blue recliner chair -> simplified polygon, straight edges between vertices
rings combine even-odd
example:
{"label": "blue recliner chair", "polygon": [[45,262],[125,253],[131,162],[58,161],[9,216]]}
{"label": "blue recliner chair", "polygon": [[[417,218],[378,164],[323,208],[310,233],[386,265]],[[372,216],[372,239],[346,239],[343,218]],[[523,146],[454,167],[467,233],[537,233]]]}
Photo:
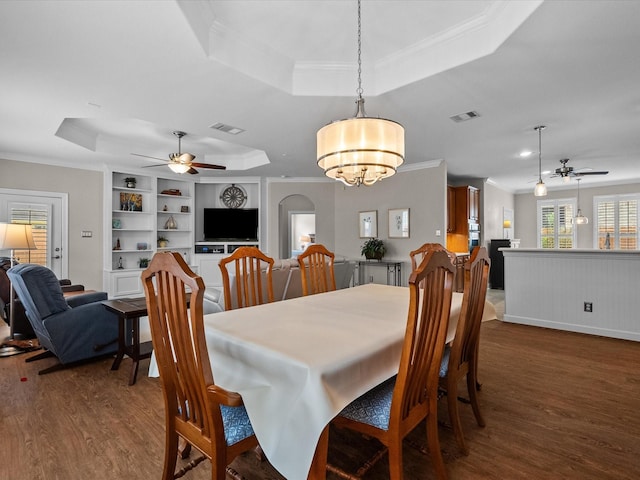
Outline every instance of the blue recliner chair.
{"label": "blue recliner chair", "polygon": [[25,361],[29,361],[52,356],[56,356],[60,363],[38,373],[43,374],[61,369],[81,361],[112,354],[117,351],[118,317],[106,310],[100,301],[108,299],[105,291],[76,295],[65,300],[59,281],[53,272],[44,266],[32,264],[20,264],[9,269],[7,273],[25,309],[26,315],[33,328],[40,343],[47,350],[43,353],[30,357]]}

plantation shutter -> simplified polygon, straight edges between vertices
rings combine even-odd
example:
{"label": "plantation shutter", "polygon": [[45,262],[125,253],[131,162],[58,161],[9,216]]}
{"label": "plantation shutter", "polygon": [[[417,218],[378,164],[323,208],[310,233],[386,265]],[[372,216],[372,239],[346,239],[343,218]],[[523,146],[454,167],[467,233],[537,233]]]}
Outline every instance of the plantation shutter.
{"label": "plantation shutter", "polygon": [[10,209],[10,222],[17,224],[27,224],[32,226],[32,232],[34,241],[36,245],[36,250],[15,250],[15,256],[18,262],[23,263],[32,263],[47,266],[47,255],[49,210],[44,204],[41,208],[38,206],[31,206],[23,208],[16,208],[14,207]]}
{"label": "plantation shutter", "polygon": [[573,221],[575,209],[575,199],[560,199],[558,200],[539,200],[537,204],[538,206],[538,248],[573,248],[575,245],[575,230]]}
{"label": "plantation shutter", "polygon": [[638,249],[638,202],[640,195],[636,194],[632,195],[606,196],[594,197],[594,208],[597,213],[597,223],[596,227],[597,239],[597,243],[596,248],[602,249],[606,249],[607,235],[609,236],[609,248],[614,249],[631,250]]}

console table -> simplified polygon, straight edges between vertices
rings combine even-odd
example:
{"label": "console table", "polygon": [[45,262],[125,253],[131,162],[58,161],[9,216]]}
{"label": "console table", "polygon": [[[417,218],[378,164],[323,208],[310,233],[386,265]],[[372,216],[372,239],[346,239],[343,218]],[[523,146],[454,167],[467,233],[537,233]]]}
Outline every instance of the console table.
{"label": "console table", "polygon": [[[358,269],[358,284],[362,286],[365,282],[365,268],[370,266],[377,267],[386,267],[387,271],[387,285],[401,286],[402,279],[401,270],[402,262],[396,261],[361,260],[357,261]],[[390,282],[393,277],[393,283]]]}

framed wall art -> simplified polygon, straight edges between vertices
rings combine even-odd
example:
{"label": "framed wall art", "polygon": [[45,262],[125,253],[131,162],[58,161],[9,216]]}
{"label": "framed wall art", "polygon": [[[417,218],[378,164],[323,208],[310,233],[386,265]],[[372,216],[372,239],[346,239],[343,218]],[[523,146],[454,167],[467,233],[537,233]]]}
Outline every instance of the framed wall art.
{"label": "framed wall art", "polygon": [[367,211],[359,212],[359,238],[373,238],[378,236],[377,227],[377,209],[372,211]]}
{"label": "framed wall art", "polygon": [[388,218],[389,238],[409,238],[409,208],[402,208],[400,209],[389,209],[388,214]]}

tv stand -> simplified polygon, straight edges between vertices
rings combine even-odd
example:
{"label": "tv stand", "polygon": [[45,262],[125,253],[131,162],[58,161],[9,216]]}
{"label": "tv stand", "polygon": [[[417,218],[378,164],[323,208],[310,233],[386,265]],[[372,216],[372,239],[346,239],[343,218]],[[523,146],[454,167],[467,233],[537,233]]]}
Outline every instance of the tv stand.
{"label": "tv stand", "polygon": [[218,265],[219,261],[232,253],[238,248],[242,246],[254,246],[260,248],[260,243],[257,241],[204,241],[195,243],[195,249],[194,262],[197,267],[199,275],[203,278],[206,287],[211,287],[222,288],[222,278],[220,269]]}

